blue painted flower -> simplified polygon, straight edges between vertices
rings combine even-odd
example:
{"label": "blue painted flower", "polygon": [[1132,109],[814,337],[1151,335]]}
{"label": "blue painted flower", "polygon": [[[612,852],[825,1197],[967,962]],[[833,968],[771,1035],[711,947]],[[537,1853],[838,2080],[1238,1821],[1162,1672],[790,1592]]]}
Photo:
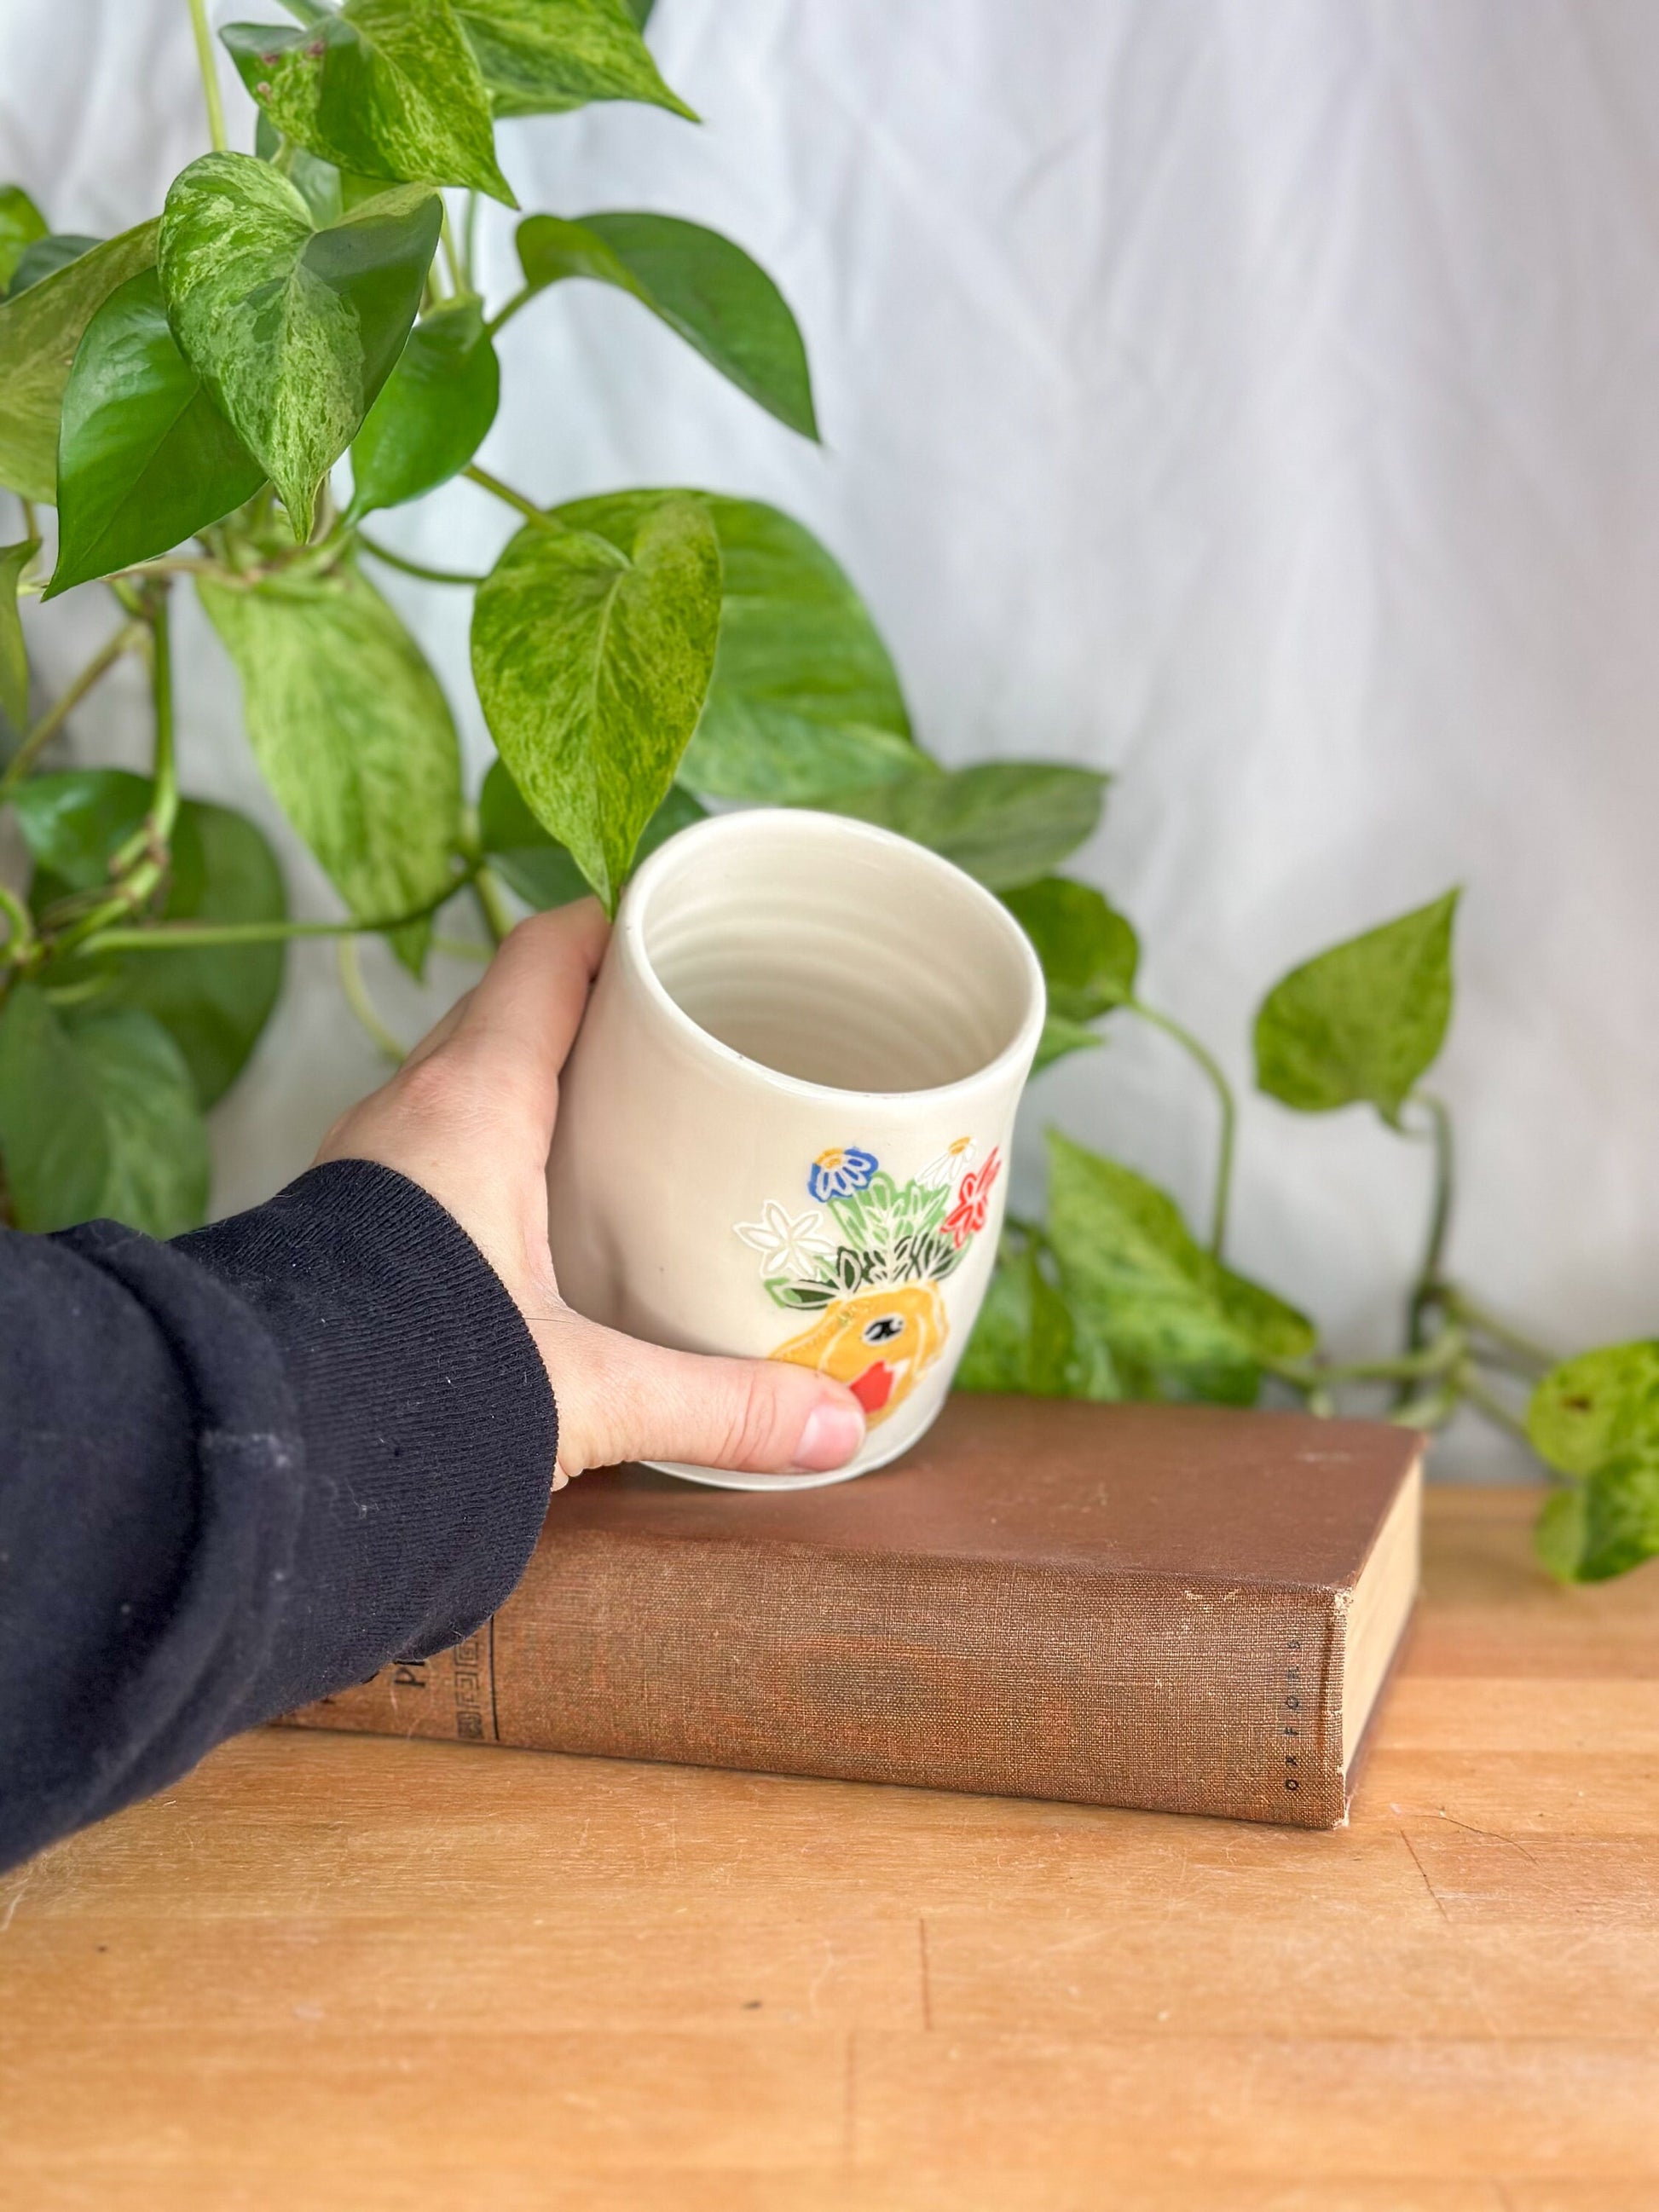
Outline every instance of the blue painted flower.
{"label": "blue painted flower", "polygon": [[878,1170],[878,1161],[872,1153],[854,1147],[831,1147],[819,1155],[808,1171],[807,1186],[811,1196],[821,1202],[865,1189]]}

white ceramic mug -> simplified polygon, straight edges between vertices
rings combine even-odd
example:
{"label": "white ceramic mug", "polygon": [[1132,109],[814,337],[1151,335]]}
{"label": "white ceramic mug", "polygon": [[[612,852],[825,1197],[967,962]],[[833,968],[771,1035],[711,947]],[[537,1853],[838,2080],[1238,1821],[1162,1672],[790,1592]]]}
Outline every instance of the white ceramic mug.
{"label": "white ceramic mug", "polygon": [[646,1340],[682,1349],[795,1360],[848,1383],[866,1407],[869,1433],[852,1463],[825,1476],[768,1476],[659,1462],[671,1473],[728,1488],[785,1489],[842,1480],[885,1464],[917,1440],[940,1411],[992,1270],[1006,1195],[1008,1139],[1044,1018],[1043,979],[1025,935],[1000,902],[950,862],[890,832],[845,817],[791,809],[727,814],[694,824],[657,849],[630,881],[562,1088],[549,1179],[552,1242],[562,1294],[584,1315]]}

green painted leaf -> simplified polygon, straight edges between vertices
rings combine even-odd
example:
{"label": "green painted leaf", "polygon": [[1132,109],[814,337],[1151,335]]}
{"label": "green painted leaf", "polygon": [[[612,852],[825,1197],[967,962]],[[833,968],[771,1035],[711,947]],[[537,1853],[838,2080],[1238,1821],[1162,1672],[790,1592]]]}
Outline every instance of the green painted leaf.
{"label": "green painted leaf", "polygon": [[1050,1282],[1034,1249],[1000,1255],[954,1385],[966,1391],[1111,1401],[1123,1395],[1106,1347],[1077,1319],[1061,1291]]}
{"label": "green painted leaf", "polygon": [[654,0],[622,0],[622,3],[641,32],[647,27],[653,9]]}
{"label": "green painted leaf", "polygon": [[205,1211],[210,1182],[206,1133],[181,1054],[165,1030],[147,1014],[131,1009],[100,1010],[78,1017],[59,1015],[36,984],[15,984],[0,1014],[0,1149],[15,1217],[22,1228],[44,1232],[94,1218],[110,1217],[156,1237],[171,1237],[197,1224]]}
{"label": "green painted leaf", "polygon": [[278,488],[298,539],[310,534],[318,487],[355,436],[401,352],[418,306],[442,217],[437,195],[413,185],[378,195],[328,229],[318,230],[299,191],[274,168],[250,155],[214,153],[190,165],[170,187],[161,223],[157,263],[174,337],[201,376],[209,397]]}
{"label": "green painted leaf", "polygon": [[1583,1542],[1574,1579],[1595,1583],[1624,1574],[1659,1554],[1659,1440],[1643,1449],[1623,1453],[1596,1469],[1583,1485]]}
{"label": "green painted leaf", "polygon": [[[182,1050],[204,1109],[223,1095],[248,1058],[281,990],[287,948],[278,944],[131,952],[64,967],[64,979],[103,982],[98,1002],[140,1007],[160,1020]],[[151,787],[147,779],[123,771],[100,769],[33,777],[15,794],[20,828],[36,866],[29,897],[36,914],[65,896],[98,887],[108,879],[110,856],[138,830],[149,805]],[[276,855],[256,824],[231,809],[188,799],[181,804],[171,844],[171,865],[161,917],[224,923],[278,921],[287,915],[285,890]]]}
{"label": "green painted leaf", "polygon": [[459,756],[455,728],[442,691],[412,639],[384,599],[355,570],[344,568],[306,583],[272,579],[253,588],[236,588],[201,579],[200,598],[240,675],[248,732],[267,783],[356,915],[394,915],[438,898],[450,880],[460,819]]}
{"label": "green painted leaf", "polygon": [[[496,759],[486,773],[478,808],[480,843],[498,873],[531,907],[545,910],[588,895],[590,888],[568,849],[550,836],[531,812],[502,762]],[[635,867],[680,829],[705,817],[705,811],[691,793],[676,784],[645,827],[635,854]]]}
{"label": "green painted leaf", "polygon": [[[1303,1358],[1315,1347],[1315,1332],[1306,1318],[1270,1292],[1223,1267],[1196,1245],[1172,1200],[1136,1173],[1050,1132],[1049,1232],[1069,1299],[1092,1323],[1113,1352],[1153,1370],[1206,1370],[1234,1378],[1267,1361]],[[1218,1395],[1243,1395],[1231,1386]]]}
{"label": "green painted leaf", "polygon": [[8,296],[13,299],[86,254],[103,242],[99,237],[76,234],[53,234],[32,242],[24,249],[13,276]]}
{"label": "green painted leaf", "polygon": [[1004,901],[1030,937],[1044,973],[1050,1015],[1073,1024],[1085,1024],[1130,1002],[1133,994],[1140,946],[1133,927],[1093,887],[1069,878],[1048,877],[1006,893]]}
{"label": "green painted leaf", "polygon": [[0,549],[0,713],[21,736],[28,723],[28,668],[27,646],[19,613],[17,598],[19,581],[39,546],[39,540],[30,539]]}
{"label": "green painted leaf", "polygon": [[606,212],[568,221],[546,215],[532,216],[519,226],[516,242],[527,284],[538,289],[569,278],[589,278],[623,290],[641,302],[736,386],[783,423],[811,440],[817,437],[806,356],[796,320],[775,283],[745,252],[717,232],[682,219],[643,212]]}
{"label": "green painted leaf", "polygon": [[944,854],[993,890],[1007,891],[1040,878],[1092,835],[1098,823],[1107,778],[1095,772],[1059,764],[989,763],[947,774],[927,769],[863,791],[828,795],[820,803],[832,810],[889,827]]}
{"label": "green painted leaf", "polygon": [[477,300],[445,301],[417,323],[351,447],[354,490],[349,513],[352,520],[416,498],[452,478],[470,462],[495,418],[499,398],[499,363]]}
{"label": "green painted leaf", "polygon": [[157,226],[153,221],[112,239],[0,306],[0,483],[38,502],[55,501],[59,406],[78,343],[88,323],[111,291],[154,263]]}
{"label": "green painted leaf", "polygon": [[250,499],[267,477],[204,392],[200,376],[173,341],[156,272],[149,269],[117,289],[93,316],[77,352],[63,401],[58,462],[59,550],[57,567],[45,596],[170,550]]}
{"label": "green painted leaf", "polygon": [[1046,1017],[1033,1062],[1034,1075],[1077,1051],[1099,1048],[1104,1042],[1099,1033],[1087,1024],[1073,1021],[1050,1012]]}
{"label": "green painted leaf", "polygon": [[48,224],[27,193],[19,185],[9,185],[0,188],[0,295],[8,289],[27,247],[47,234]]}
{"label": "green painted leaf", "polygon": [[799,523],[760,501],[714,497],[707,502],[721,545],[723,590],[720,640],[709,693],[683,767],[683,781],[712,796],[774,804],[815,802],[837,789],[863,789],[887,776],[909,774],[920,764],[892,661],[860,599],[827,550]]}
{"label": "green painted leaf", "polygon": [[338,15],[321,10],[308,25],[230,24],[220,33],[246,88],[277,131],[343,171],[387,180],[470,186],[515,207],[517,203],[495,161],[489,100],[472,50],[447,0],[349,0]]}
{"label": "green painted leaf", "polygon": [[644,18],[618,0],[454,0],[455,10],[471,44],[496,114],[504,117],[565,112],[591,102],[623,100],[657,105],[694,121],[697,117],[665,84],[640,34]]}
{"label": "green painted leaf", "polygon": [[720,545],[705,505],[696,495],[671,491],[580,501],[552,511],[547,525],[531,523],[513,539],[477,595],[471,633],[474,676],[489,726],[517,786],[541,823],[568,848],[608,908],[612,911],[642,831],[668,793],[707,694],[718,635],[720,599]]}
{"label": "green painted leaf", "polygon": [[1459,892],[1454,892],[1329,950],[1288,973],[1265,998],[1256,1019],[1254,1038],[1259,1088],[1301,1112],[1322,1112],[1361,1101],[1371,1103],[1390,1123],[1441,1050],[1452,1008],[1451,934]]}
{"label": "green painted leaf", "polygon": [[1586,1478],[1610,1459],[1636,1448],[1659,1447],[1659,1340],[1644,1340],[1592,1351],[1561,1364],[1543,1377],[1534,1390],[1527,1414],[1528,1436],[1534,1448],[1548,1464],[1570,1475]]}

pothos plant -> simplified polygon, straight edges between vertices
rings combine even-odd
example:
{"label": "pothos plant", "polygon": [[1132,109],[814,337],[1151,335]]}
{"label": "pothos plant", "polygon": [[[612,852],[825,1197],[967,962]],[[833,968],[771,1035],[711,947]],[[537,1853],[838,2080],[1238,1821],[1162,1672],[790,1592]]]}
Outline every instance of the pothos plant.
{"label": "pothos plant", "polygon": [[[548,505],[477,462],[500,403],[499,332],[562,283],[595,281],[630,295],[791,432],[817,436],[805,347],[777,287],[738,246],[702,226],[653,212],[527,213],[515,228],[520,283],[501,301],[481,296],[473,249],[481,200],[518,205],[499,157],[497,124],[625,99],[696,119],[661,76],[642,37],[647,0],[283,0],[291,21],[233,23],[220,33],[257,111],[251,151],[230,150],[204,0],[190,0],[211,147],[171,182],[160,212],[109,240],[53,233],[22,185],[0,191],[0,482],[17,497],[21,529],[0,554],[0,710],[13,733],[0,781],[28,859],[27,879],[0,893],[0,1206],[14,1224],[44,1231],[103,1213],[165,1236],[200,1219],[209,1199],[204,1115],[241,1072],[279,994],[289,939],[335,936],[351,1003],[391,1049],[354,961],[356,939],[376,933],[418,975],[453,903],[498,940],[514,912],[595,891],[610,908],[637,859],[712,803],[813,804],[883,823],[950,856],[1008,902],[1039,951],[1051,998],[1039,1066],[1098,1044],[1103,1021],[1137,1018],[1168,1032],[1215,1091],[1221,1135],[1207,1233],[1135,1170],[1053,1135],[1047,1219],[1011,1221],[962,1383],[1046,1395],[1256,1401],[1265,1391],[1330,1412],[1352,1391],[1390,1392],[1395,1418],[1436,1427],[1464,1403],[1526,1433],[1563,1478],[1539,1524],[1543,1558],[1566,1578],[1615,1574],[1659,1550],[1659,1341],[1612,1347],[1559,1365],[1445,1277],[1453,1145],[1446,1108],[1423,1086],[1450,1018],[1455,893],[1320,956],[1274,986],[1255,1024],[1260,1087],[1300,1113],[1368,1104],[1390,1132],[1431,1146],[1431,1217],[1398,1352],[1358,1364],[1333,1361],[1304,1316],[1225,1261],[1237,1103],[1216,1058],[1139,990],[1136,932],[1097,890],[1057,872],[1097,825],[1104,779],[1077,767],[1009,761],[946,772],[917,743],[880,635],[836,562],[800,525],[762,502],[675,486]],[[276,799],[339,893],[338,921],[291,920],[276,857],[251,819],[179,790],[174,744],[171,598],[191,586],[240,677],[248,740]],[[469,802],[450,706],[414,639],[371,580],[377,563],[473,598],[471,672],[498,756]],[[148,667],[154,726],[149,773],[52,766],[52,742],[87,692],[129,654]],[[514,529],[485,576],[410,562],[369,527],[382,511],[431,496],[498,501]],[[108,596],[110,633],[61,696],[33,713],[21,602],[75,589]]]}

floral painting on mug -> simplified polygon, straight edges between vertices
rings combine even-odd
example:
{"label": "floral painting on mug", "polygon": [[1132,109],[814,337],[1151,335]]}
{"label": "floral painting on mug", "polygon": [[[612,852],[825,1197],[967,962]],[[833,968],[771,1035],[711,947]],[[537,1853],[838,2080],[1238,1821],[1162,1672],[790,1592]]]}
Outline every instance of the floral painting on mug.
{"label": "floral painting on mug", "polygon": [[900,1185],[870,1151],[855,1146],[830,1148],[812,1161],[805,1178],[808,1197],[818,1202],[799,1212],[775,1200],[765,1202],[759,1220],[735,1224],[735,1233],[759,1255],[765,1288],[777,1305],[816,1315],[812,1326],[778,1346],[769,1356],[816,1369],[848,1385],[873,1426],[896,1408],[939,1358],[949,1336],[949,1322],[939,1285],[954,1271],[987,1223],[991,1192],[1001,1168],[995,1147],[981,1165],[971,1138],[957,1138],[910,1179]]}

